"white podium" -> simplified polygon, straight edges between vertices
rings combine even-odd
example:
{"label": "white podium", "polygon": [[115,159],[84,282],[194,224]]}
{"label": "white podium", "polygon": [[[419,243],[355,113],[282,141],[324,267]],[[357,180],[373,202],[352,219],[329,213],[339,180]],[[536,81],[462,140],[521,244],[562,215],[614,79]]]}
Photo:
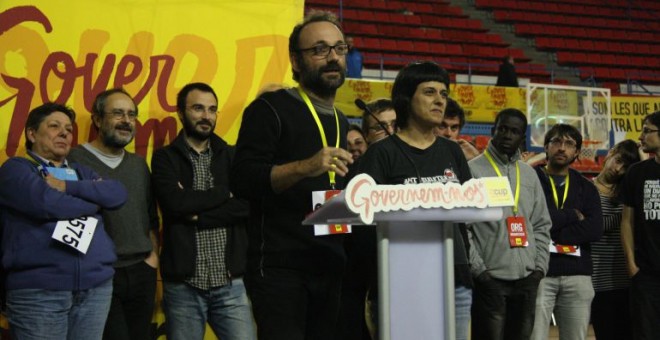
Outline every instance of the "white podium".
{"label": "white podium", "polygon": [[[379,331],[381,340],[442,339],[455,340],[453,228],[455,222],[495,221],[504,218],[500,207],[479,208],[432,209],[416,208],[409,211],[400,211],[378,212],[374,214],[374,222],[377,226],[379,303]],[[312,213],[302,224],[330,224],[345,223],[355,225],[363,224],[357,214],[348,209],[343,192]]]}

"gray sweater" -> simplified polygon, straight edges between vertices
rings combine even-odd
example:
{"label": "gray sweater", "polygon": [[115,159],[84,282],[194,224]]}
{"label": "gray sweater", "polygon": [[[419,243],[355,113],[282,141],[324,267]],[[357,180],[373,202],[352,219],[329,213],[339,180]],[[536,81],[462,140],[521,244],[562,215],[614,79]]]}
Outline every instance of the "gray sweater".
{"label": "gray sweater", "polygon": [[[548,268],[551,221],[542,187],[533,168],[521,161],[519,152],[510,159],[505,155],[499,153],[490,142],[487,149],[503,176],[507,176],[514,194],[516,187],[516,161],[519,165],[520,173],[520,191],[518,216],[524,216],[529,246],[510,248],[506,218],[513,215],[513,207],[504,207],[504,217],[501,221],[475,223],[468,225],[468,234],[470,245],[470,262],[472,275],[476,277],[486,270],[494,278],[505,280],[517,280],[527,276],[536,270],[546,273]],[[482,154],[468,162],[473,178],[494,177],[498,175],[487,158]]]}
{"label": "gray sweater", "polygon": [[88,150],[81,145],[72,149],[67,158],[70,162],[76,162],[91,167],[102,177],[119,180],[126,188],[128,192],[128,199],[122,207],[116,210],[104,210],[102,214],[106,231],[114,242],[118,259],[114,267],[124,267],[137,263],[145,259],[153,249],[149,233],[151,229],[158,233],[159,222],[155,203],[152,192],[149,168],[143,158],[126,151],[120,165],[113,169],[109,167]]}

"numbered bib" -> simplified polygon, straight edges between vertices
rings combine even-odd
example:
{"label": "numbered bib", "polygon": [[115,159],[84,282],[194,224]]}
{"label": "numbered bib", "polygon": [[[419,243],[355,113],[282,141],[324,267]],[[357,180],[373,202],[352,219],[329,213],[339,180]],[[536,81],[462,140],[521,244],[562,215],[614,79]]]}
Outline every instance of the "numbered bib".
{"label": "numbered bib", "polygon": [[84,254],[86,254],[94,234],[96,227],[98,223],[98,219],[91,217],[80,217],[75,219],[65,220],[58,221],[52,234],[52,238],[73,248]]}
{"label": "numbered bib", "polygon": [[[315,236],[318,236],[336,234],[351,233],[351,225],[343,224],[335,224],[327,225],[314,225],[314,232]],[[312,196],[313,210],[315,210],[322,206],[326,201],[335,196],[341,192],[340,190],[328,190],[326,191],[316,191],[312,192]]]}

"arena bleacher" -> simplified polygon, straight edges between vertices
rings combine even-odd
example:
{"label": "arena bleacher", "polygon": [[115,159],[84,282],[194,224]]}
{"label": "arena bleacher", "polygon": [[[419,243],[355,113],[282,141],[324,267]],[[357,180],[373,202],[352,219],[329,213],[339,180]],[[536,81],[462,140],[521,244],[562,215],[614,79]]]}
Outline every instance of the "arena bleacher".
{"label": "arena bleacher", "polygon": [[[619,93],[622,84],[634,83],[639,85],[656,86],[660,84],[660,2],[619,0],[608,1],[592,0],[552,0],[548,1],[512,0],[472,0],[456,6],[448,0],[402,1],[372,0],[337,1],[333,0],[308,0],[306,4],[307,9],[322,9],[335,11],[340,16],[345,32],[355,38],[355,45],[364,53],[366,69],[396,70],[412,60],[429,59],[436,61],[453,73],[466,74],[496,75],[500,61],[509,54],[515,58],[518,75],[534,82],[577,85],[594,85],[611,88],[614,93]],[[486,12],[496,22],[509,25],[517,40],[528,42],[529,49],[517,48],[482,21],[467,14],[465,8]],[[546,53],[556,62],[554,67],[533,61],[525,50]],[[555,75],[562,73],[573,73],[576,80]]]}

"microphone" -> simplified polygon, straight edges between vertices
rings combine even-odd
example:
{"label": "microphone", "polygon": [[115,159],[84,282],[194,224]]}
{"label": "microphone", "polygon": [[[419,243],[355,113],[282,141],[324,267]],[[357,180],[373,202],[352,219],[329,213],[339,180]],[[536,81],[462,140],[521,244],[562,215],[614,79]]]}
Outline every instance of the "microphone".
{"label": "microphone", "polygon": [[388,137],[391,137],[391,133],[389,131],[388,126],[377,118],[377,117],[371,110],[363,100],[359,98],[357,98],[354,102],[357,107],[366,112],[375,120],[380,127],[384,130]]}
{"label": "microphone", "polygon": [[398,138],[392,138],[392,135],[389,131],[388,126],[377,118],[376,116],[362,99],[358,98],[353,101],[357,107],[366,112],[370,115],[385,132],[389,138],[397,147],[405,157],[411,164],[415,172],[417,180],[417,185],[422,183],[420,174],[418,169],[415,163],[405,150],[400,143]]}

